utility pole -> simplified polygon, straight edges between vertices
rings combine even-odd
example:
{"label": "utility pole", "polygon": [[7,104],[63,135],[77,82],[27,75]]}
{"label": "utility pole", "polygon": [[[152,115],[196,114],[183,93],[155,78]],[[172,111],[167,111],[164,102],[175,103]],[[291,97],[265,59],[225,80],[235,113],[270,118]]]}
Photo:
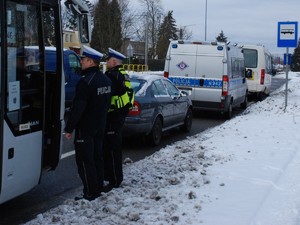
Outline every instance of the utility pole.
{"label": "utility pole", "polygon": [[207,0],[205,0],[205,42],[207,39]]}
{"label": "utility pole", "polygon": [[147,67],[148,63],[148,30],[149,22],[148,15],[146,15],[146,26],[145,30],[146,28],[145,33],[145,64]]}

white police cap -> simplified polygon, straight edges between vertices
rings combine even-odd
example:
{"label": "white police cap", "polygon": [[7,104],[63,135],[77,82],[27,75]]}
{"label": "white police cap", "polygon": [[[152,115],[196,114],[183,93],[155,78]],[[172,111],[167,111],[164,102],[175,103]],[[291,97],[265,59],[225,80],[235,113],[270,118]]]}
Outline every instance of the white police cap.
{"label": "white police cap", "polygon": [[107,59],[111,58],[112,57],[117,59],[122,60],[126,58],[126,56],[119,52],[111,48],[108,49],[109,51]]}
{"label": "white police cap", "polygon": [[83,58],[85,57],[92,58],[92,59],[100,61],[103,56],[103,54],[90,47],[84,45],[83,48],[83,49],[81,57]]}

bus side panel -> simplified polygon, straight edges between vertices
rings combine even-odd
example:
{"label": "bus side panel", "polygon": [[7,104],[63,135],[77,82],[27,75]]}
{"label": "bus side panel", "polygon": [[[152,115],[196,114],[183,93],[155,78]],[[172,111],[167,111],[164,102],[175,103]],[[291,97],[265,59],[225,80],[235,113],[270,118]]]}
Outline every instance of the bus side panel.
{"label": "bus side panel", "polygon": [[[38,184],[41,173],[42,157],[42,132],[40,131],[16,137],[12,134],[9,128],[5,122],[4,127],[4,136],[6,137],[3,141],[3,156],[2,187],[1,193],[5,193],[5,195],[0,194],[0,204],[6,201],[22,194],[30,190]],[[27,140],[31,140],[30,142]]]}

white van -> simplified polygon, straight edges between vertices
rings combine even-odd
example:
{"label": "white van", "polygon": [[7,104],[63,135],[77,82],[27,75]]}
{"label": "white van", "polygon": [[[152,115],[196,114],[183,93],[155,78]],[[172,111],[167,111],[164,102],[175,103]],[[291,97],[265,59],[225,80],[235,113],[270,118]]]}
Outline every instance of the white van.
{"label": "white van", "polygon": [[192,100],[194,109],[205,110],[218,111],[230,118],[232,114],[233,107],[237,107],[247,108],[247,85],[245,76],[244,59],[241,47],[217,42],[203,42],[175,41],[171,41],[167,52],[164,71],[164,76],[169,78],[179,89],[189,92]]}
{"label": "white van", "polygon": [[243,50],[245,62],[245,66],[248,71],[253,74],[247,78],[249,97],[252,97],[258,100],[262,100],[264,97],[269,95],[271,86],[273,72],[272,65],[272,57],[270,53],[264,46],[252,45],[244,45]]}

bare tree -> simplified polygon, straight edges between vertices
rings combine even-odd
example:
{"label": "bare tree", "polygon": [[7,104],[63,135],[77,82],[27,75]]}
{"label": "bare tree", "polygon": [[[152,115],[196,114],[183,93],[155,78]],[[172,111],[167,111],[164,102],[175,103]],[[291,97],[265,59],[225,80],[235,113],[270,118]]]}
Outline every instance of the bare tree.
{"label": "bare tree", "polygon": [[145,30],[146,40],[149,40],[149,56],[153,59],[157,56],[156,49],[158,38],[158,34],[160,26],[161,21],[163,18],[163,9],[161,4],[161,0],[139,0],[143,8],[142,11],[141,17],[141,21],[143,21],[143,25],[144,29],[140,29],[137,33],[138,35],[136,36],[139,36],[141,30]]}
{"label": "bare tree", "polygon": [[121,31],[123,39],[132,37],[134,35],[135,19],[135,14],[131,9],[130,3],[129,0],[118,0],[121,13]]}
{"label": "bare tree", "polygon": [[178,29],[179,35],[178,35],[180,40],[187,40],[191,39],[192,35],[193,37],[193,32],[186,27],[191,26],[193,25],[188,25],[186,26],[182,26]]}

